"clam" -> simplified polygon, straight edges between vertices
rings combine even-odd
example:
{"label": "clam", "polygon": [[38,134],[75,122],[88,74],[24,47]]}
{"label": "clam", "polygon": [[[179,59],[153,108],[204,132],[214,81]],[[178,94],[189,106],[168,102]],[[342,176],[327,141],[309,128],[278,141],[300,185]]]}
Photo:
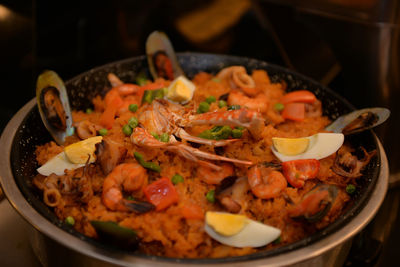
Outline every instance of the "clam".
{"label": "clam", "polygon": [[332,205],[335,200],[337,195],[338,189],[335,185],[319,184],[316,186],[303,196],[302,200],[298,203],[289,208],[288,212],[290,216],[295,219],[300,219],[305,220],[309,222],[315,222],[321,220],[329,211]]}
{"label": "clam", "polygon": [[367,108],[359,110],[354,111],[345,115],[343,115],[336,119],[335,121],[325,128],[325,130],[330,131],[337,133],[341,132],[345,135],[348,135],[360,132],[374,127],[379,125],[387,120],[390,115],[390,111],[385,108],[376,107],[374,108]]}
{"label": "clam", "polygon": [[165,33],[157,31],[153,31],[148,37],[146,43],[146,53],[148,61],[150,72],[154,79],[161,78],[172,80],[184,74],[184,73],[178,62],[175,52],[171,43],[168,37]]}
{"label": "clam", "polygon": [[36,95],[39,110],[43,123],[56,142],[61,146],[64,142],[66,137],[71,135],[75,132],[72,126],[72,117],[65,85],[58,75],[53,71],[46,70],[37,78]]}

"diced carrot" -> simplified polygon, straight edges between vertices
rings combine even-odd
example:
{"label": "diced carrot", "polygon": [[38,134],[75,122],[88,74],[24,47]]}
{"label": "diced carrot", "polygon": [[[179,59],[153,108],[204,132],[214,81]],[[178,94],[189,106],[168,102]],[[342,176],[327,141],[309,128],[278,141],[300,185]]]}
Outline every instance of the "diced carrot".
{"label": "diced carrot", "polygon": [[303,103],[312,103],[316,101],[316,97],[312,92],[305,90],[299,90],[297,91],[289,92],[281,98],[280,102],[285,105],[285,104],[298,102]]}
{"label": "diced carrot", "polygon": [[204,218],[204,212],[200,205],[192,204],[185,204],[182,208],[181,213],[182,211],[182,216],[186,219],[192,219],[203,220]]}
{"label": "diced carrot", "polygon": [[289,103],[287,104],[286,104],[282,112],[282,116],[284,119],[288,119],[296,121],[303,121],[305,117],[305,104],[303,103]]}

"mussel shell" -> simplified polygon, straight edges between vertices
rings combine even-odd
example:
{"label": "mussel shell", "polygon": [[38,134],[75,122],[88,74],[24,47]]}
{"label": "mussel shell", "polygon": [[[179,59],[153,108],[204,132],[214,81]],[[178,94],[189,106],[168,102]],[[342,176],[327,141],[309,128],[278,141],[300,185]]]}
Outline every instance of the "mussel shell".
{"label": "mussel shell", "polygon": [[178,62],[175,52],[171,43],[168,37],[165,33],[158,31],[154,31],[148,36],[146,43],[146,53],[150,72],[154,79],[160,78],[160,71],[157,67],[156,61],[158,56],[166,56],[169,60],[172,66],[173,76],[175,77],[165,77],[165,75],[161,75],[161,78],[171,79],[175,79],[179,76],[184,75],[184,73]]}
{"label": "mussel shell", "polygon": [[[343,132],[343,134],[348,135],[360,132],[374,127],[379,125],[387,120],[390,115],[390,110],[384,108],[377,107],[373,108],[367,108],[359,110],[354,111],[345,115],[339,117],[331,124],[324,129],[330,131],[337,133]],[[351,127],[351,130],[346,131],[346,127],[350,124],[355,122],[356,120],[361,122],[360,116],[366,115],[367,114],[370,116],[364,116],[363,122],[359,124],[359,127]]]}
{"label": "mussel shell", "polygon": [[36,93],[37,103],[41,118],[45,126],[56,142],[61,146],[64,142],[66,137],[72,135],[74,131],[72,124],[72,118],[71,111],[66,90],[64,83],[54,71],[46,70],[37,78]]}
{"label": "mussel shell", "polygon": [[338,190],[337,186],[333,185],[321,184],[317,184],[316,186],[303,196],[303,200],[312,194],[325,190],[328,191],[329,195],[329,199],[324,201],[323,205],[324,205],[322,209],[316,213],[309,215],[304,215],[296,217],[293,218],[295,219],[299,219],[309,221],[307,222],[313,223],[318,221],[322,219],[329,211],[332,205],[336,198],[338,191]]}

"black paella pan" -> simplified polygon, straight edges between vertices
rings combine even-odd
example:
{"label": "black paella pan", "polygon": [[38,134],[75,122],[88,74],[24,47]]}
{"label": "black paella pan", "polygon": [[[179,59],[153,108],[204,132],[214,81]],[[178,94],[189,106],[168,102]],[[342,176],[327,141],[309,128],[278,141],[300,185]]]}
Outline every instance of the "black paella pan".
{"label": "black paella pan", "polygon": [[[306,248],[327,238],[346,226],[367,208],[379,182],[381,195],[367,218],[370,220],[380,204],[386,191],[387,180],[382,182],[382,165],[387,164],[386,158],[377,138],[370,130],[351,136],[346,137],[354,147],[362,146],[368,151],[377,149],[378,153],[363,171],[363,176],[358,180],[359,184],[357,190],[346,210],[335,222],[322,230],[302,240],[276,249],[243,256],[217,259],[179,259],[145,255],[135,252],[120,251],[116,248],[87,237],[64,225],[42,201],[40,192],[32,185],[31,180],[36,174],[37,163],[35,159],[35,147],[53,140],[42,123],[34,99],[17,113],[4,132],[1,140],[2,150],[7,152],[1,156],[1,179],[6,195],[11,203],[21,214],[25,219],[48,238],[55,240],[63,246],[104,262],[127,265],[142,260],[148,263],[154,263],[172,264],[176,263],[193,264],[235,264],[272,258],[281,255]],[[233,65],[241,65],[246,67],[249,72],[255,69],[266,69],[273,82],[285,81],[288,91],[304,89],[312,91],[322,103],[325,115],[332,120],[355,109],[351,104],[331,90],[304,76],[284,68],[261,61],[247,58],[231,56],[194,53],[178,53],[178,60],[188,77],[191,78],[200,71],[215,73],[225,67]],[[109,87],[107,76],[108,72],[113,72],[125,82],[133,82],[140,72],[148,71],[146,58],[142,56],[111,63],[88,71],[66,82],[71,108],[83,110],[91,106],[91,101],[96,95],[105,93]],[[67,242],[63,237],[66,233],[71,242]],[[15,194],[19,197],[24,199],[15,200]]]}

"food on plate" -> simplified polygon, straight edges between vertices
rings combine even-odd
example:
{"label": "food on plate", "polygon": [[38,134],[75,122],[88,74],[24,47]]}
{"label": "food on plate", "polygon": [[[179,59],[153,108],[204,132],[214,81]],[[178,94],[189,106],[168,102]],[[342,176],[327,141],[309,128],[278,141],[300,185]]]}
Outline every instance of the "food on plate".
{"label": "food on plate", "polygon": [[[61,221],[86,236],[146,254],[182,258],[213,258],[245,255],[275,248],[296,242],[321,230],[339,218],[350,202],[364,168],[376,153],[362,148],[353,148],[342,133],[333,133],[325,129],[331,122],[322,112],[322,104],[314,92],[303,90],[287,92],[284,82],[272,82],[267,72],[263,70],[249,71],[242,66],[229,66],[214,74],[200,72],[190,80],[180,72],[176,76],[163,55],[159,55],[161,60],[153,63],[154,80],[141,76],[136,84],[121,80],[116,74],[108,74],[109,87],[105,95],[99,95],[92,99],[92,106],[87,110],[73,110],[71,114],[75,133],[63,135],[62,142],[50,142],[37,147],[38,174],[32,183],[43,192],[43,199]],[[59,133],[69,127],[52,127]],[[56,101],[45,108],[59,107]],[[157,66],[165,67],[163,71],[156,70]]]}

